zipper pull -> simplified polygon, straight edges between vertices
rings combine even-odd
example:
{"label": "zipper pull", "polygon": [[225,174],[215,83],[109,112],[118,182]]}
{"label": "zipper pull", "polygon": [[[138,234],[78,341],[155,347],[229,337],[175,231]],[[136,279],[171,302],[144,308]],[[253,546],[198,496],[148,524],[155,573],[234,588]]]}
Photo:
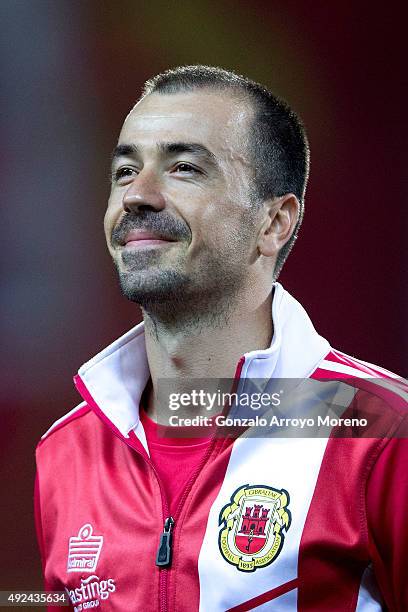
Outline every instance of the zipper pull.
{"label": "zipper pull", "polygon": [[160,538],[160,542],[157,554],[156,561],[156,565],[160,567],[168,567],[171,565],[172,547],[172,529],[174,525],[174,520],[171,516],[165,519],[164,528]]}

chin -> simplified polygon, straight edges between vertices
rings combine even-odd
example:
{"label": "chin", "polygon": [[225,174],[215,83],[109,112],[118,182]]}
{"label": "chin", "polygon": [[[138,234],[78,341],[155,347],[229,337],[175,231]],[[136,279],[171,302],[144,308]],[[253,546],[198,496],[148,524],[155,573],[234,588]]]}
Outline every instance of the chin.
{"label": "chin", "polygon": [[173,270],[159,270],[161,271],[127,272],[119,271],[119,279],[122,292],[129,300],[138,304],[145,309],[155,305],[160,305],[171,302],[182,300],[188,291],[189,282],[187,277]]}

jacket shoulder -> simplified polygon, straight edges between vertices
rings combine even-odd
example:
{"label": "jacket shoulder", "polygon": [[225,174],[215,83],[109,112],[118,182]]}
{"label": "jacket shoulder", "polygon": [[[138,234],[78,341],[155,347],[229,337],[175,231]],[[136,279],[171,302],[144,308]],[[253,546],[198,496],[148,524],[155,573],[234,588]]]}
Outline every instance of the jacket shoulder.
{"label": "jacket shoulder", "polygon": [[42,435],[38,445],[39,446],[47,439],[51,436],[56,432],[66,427],[71,424],[78,419],[82,417],[91,411],[89,407],[86,402],[81,402],[81,403],[64,415],[54,422],[48,430]]}
{"label": "jacket shoulder", "polygon": [[347,375],[364,378],[385,379],[405,384],[408,391],[408,380],[395,373],[382,367],[347,354],[336,349],[331,349],[329,352],[319,364],[318,367],[335,373],[343,373]]}
{"label": "jacket shoulder", "polygon": [[382,367],[354,357],[335,349],[331,349],[327,355],[323,358],[311,376],[315,379],[331,379],[343,382],[354,387],[356,391],[360,391],[359,398],[363,392],[366,398],[377,399],[393,409],[402,416],[406,417],[408,410],[408,380]]}

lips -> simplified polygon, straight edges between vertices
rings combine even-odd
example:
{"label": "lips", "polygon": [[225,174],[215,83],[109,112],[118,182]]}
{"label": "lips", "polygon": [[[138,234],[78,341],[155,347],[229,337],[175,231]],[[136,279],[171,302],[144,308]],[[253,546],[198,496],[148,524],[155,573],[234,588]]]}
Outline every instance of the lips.
{"label": "lips", "polygon": [[123,242],[123,246],[139,246],[158,245],[175,241],[161,235],[155,233],[142,230],[132,230],[127,233]]}

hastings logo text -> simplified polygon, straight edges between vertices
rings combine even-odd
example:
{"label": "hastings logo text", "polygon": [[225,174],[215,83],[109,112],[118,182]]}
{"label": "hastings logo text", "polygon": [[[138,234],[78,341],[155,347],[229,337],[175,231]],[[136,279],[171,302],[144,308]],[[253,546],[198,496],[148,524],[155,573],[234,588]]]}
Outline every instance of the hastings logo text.
{"label": "hastings logo text", "polygon": [[88,609],[100,607],[102,601],[106,601],[116,590],[116,585],[114,580],[110,578],[106,580],[101,580],[97,575],[91,575],[85,579],[81,577],[80,586],[76,588],[66,589],[71,602],[74,606],[74,612],[81,612]]}

